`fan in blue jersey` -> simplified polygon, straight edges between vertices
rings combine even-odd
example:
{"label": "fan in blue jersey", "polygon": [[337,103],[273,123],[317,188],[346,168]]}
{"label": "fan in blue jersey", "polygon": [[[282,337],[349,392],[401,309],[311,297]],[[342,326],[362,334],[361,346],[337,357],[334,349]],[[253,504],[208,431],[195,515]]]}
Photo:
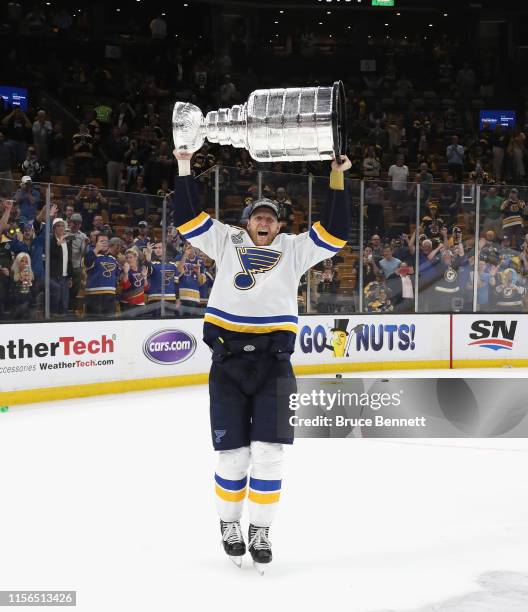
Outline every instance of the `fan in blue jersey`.
{"label": "fan in blue jersey", "polygon": [[179,272],[176,263],[166,260],[166,254],[164,251],[162,242],[157,242],[152,245],[149,244],[144,252],[147,265],[148,275],[148,285],[146,291],[147,308],[146,309],[149,316],[157,316],[162,314],[162,310],[161,305],[163,300],[164,306],[165,314],[174,316],[178,316],[180,304],[179,293],[178,278]]}
{"label": "fan in blue jersey", "polygon": [[294,349],[298,318],[297,292],[300,279],[309,268],[334,255],[343,248],[348,237],[350,214],[344,183],[344,171],[352,166],[345,156],[340,165],[333,160],[328,199],[321,212],[321,218],[306,232],[296,235],[280,233],[280,210],[276,203],[267,199],[259,199],[250,206],[246,229],[230,226],[213,219],[201,209],[194,179],[191,175],[191,154],[175,153],[179,168],[173,196],[175,225],[185,240],[216,262],[216,277],[210,293],[204,319],[204,340],[212,350],[212,364],[209,378],[211,433],[213,446],[218,452],[218,465],[215,476],[216,497],[225,552],[239,565],[246,548],[240,525],[244,501],[248,496],[249,524],[248,547],[254,562],[260,567],[272,559],[269,530],[278,506],[282,483],[283,445],[293,443],[293,430],[289,422],[288,396],[297,389],[290,358]]}
{"label": "fan in blue jersey", "polygon": [[110,316],[115,314],[116,300],[116,288],[118,283],[119,273],[118,263],[115,257],[109,254],[109,241],[107,235],[99,234],[96,239],[96,243],[94,247],[89,246],[84,257],[84,263],[87,277],[85,291],[86,314],[92,316]]}

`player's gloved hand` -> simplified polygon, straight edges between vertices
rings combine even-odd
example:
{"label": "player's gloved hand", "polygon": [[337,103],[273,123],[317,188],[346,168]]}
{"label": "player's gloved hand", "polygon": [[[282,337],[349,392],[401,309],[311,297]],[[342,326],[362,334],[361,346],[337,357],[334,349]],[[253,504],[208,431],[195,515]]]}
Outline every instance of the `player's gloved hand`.
{"label": "player's gloved hand", "polygon": [[191,160],[193,153],[183,152],[179,152],[175,149],[174,148],[173,153],[174,157],[178,160]]}
{"label": "player's gloved hand", "polygon": [[343,172],[351,168],[352,164],[351,162],[346,155],[341,155],[341,162],[340,164],[334,159],[331,164],[331,168],[336,171]]}

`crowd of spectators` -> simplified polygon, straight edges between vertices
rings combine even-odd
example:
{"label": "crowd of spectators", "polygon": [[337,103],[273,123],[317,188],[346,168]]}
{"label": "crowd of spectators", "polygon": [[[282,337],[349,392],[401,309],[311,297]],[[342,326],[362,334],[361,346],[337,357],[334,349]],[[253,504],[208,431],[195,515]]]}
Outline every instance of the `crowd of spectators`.
{"label": "crowd of spectators", "polygon": [[[167,22],[160,14],[148,22],[148,35],[157,42],[148,52],[141,46],[141,60],[65,56],[51,52],[44,62],[16,47],[9,54],[12,75],[28,75],[32,98],[27,112],[0,104],[0,188],[2,227],[0,287],[0,313],[42,315],[44,237],[50,232],[50,269],[54,274],[50,305],[54,316],[116,313],[134,317],[148,311],[148,293],[161,245],[162,201],[170,192],[176,166],[172,153],[170,112],[175,99],[189,100],[206,111],[244,101],[251,90],[267,84],[282,85],[278,77],[264,72],[257,77],[238,52],[240,36],[213,52],[207,42],[187,39],[168,44]],[[357,309],[361,290],[364,311],[413,311],[418,274],[419,311],[470,310],[473,299],[475,249],[479,260],[476,283],[479,309],[524,308],[524,296],[510,303],[505,294],[524,295],[526,243],[524,229],[526,162],[524,108],[518,106],[518,124],[514,130],[478,124],[478,110],[502,102],[503,90],[499,90],[500,64],[488,58],[472,62],[461,60],[460,47],[446,35],[419,48],[421,72],[411,69],[409,41],[392,42],[374,70],[345,78],[348,101],[350,180],[364,180],[364,245],[359,245],[359,189],[352,197],[355,214],[349,245],[339,256],[320,265],[303,278],[299,289],[299,309],[323,312]],[[279,202],[284,232],[299,232],[307,228],[308,214],[304,175],[324,176],[327,170],[319,162],[256,164],[244,149],[204,144],[192,161],[201,189],[205,208],[213,208],[213,168],[217,166],[222,220],[244,226],[260,181],[263,194]],[[173,265],[174,312],[184,313],[202,305],[214,279],[214,262],[184,246],[167,217],[166,266]],[[28,21],[11,7],[10,26],[24,37],[57,28],[62,32],[89,32],[86,11],[72,17],[65,9],[52,14],[36,8]],[[43,216],[46,182],[58,193],[51,226],[47,231]],[[112,288],[103,294],[91,285],[103,270]],[[480,188],[480,239],[475,246],[476,187]],[[317,83],[320,75],[313,74],[301,81],[289,78],[283,85]],[[314,219],[324,190],[314,187]],[[54,96],[61,104],[48,104],[40,89]],[[22,294],[30,307],[18,308]],[[181,280],[198,286],[181,289]],[[359,252],[364,252],[361,272]]]}
{"label": "crowd of spectators", "polygon": [[[475,299],[477,310],[496,312],[528,312],[528,306],[528,236],[525,232],[527,207],[517,188],[489,185],[481,186],[481,207],[477,241],[475,228],[464,224],[464,219],[475,222],[473,215],[459,213],[454,221],[443,221],[450,218],[450,201],[438,204],[432,198],[441,192],[434,191],[423,209],[417,236],[415,228],[412,234],[400,231],[404,224],[396,223],[385,232],[372,234],[364,247],[361,274],[358,262],[354,267],[354,279],[362,279],[363,304],[365,312],[414,312],[417,298],[418,312],[472,312]],[[456,210],[460,210],[457,191]],[[477,264],[475,269],[475,253],[477,257]]]}
{"label": "crowd of spectators", "polygon": [[[118,236],[112,223],[105,222],[106,215],[95,213],[87,223],[82,200],[75,198],[69,203],[69,199],[38,208],[39,192],[27,181],[17,190],[17,200],[4,199],[0,206],[0,320],[36,320],[45,317],[46,253],[49,252],[49,313],[54,318],[77,317],[114,317],[198,316],[202,314],[215,277],[215,264],[208,257],[184,241],[172,225],[168,225],[164,244],[147,221],[140,221],[136,227],[124,227]],[[20,215],[22,197],[33,199]]]}

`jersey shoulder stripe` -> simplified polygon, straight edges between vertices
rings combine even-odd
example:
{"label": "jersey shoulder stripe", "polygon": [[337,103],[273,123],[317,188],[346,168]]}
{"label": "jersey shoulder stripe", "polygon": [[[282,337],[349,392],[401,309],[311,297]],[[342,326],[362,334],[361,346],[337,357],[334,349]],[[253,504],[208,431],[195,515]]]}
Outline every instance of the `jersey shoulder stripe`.
{"label": "jersey shoulder stripe", "polygon": [[312,240],[316,245],[334,252],[337,252],[343,248],[346,244],[346,240],[342,240],[329,233],[318,221],[312,225],[309,235]]}
{"label": "jersey shoulder stripe", "polygon": [[177,228],[186,240],[187,239],[201,235],[212,227],[212,221],[210,217],[207,213],[203,212],[198,215],[198,216]]}

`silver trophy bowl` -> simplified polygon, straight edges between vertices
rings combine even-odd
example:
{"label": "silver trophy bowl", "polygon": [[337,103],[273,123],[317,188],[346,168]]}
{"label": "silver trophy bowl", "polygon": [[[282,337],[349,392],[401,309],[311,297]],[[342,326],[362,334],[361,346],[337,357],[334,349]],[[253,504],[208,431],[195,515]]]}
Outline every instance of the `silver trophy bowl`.
{"label": "silver trophy bowl", "polygon": [[204,118],[199,108],[190,103],[176,102],[172,117],[174,145],[177,151],[193,153],[199,149],[205,141],[247,149],[252,158],[259,162],[329,160],[344,154],[346,146],[346,104],[343,83],[339,81],[330,87],[315,87],[257,90],[251,93],[246,103],[210,112]]}

